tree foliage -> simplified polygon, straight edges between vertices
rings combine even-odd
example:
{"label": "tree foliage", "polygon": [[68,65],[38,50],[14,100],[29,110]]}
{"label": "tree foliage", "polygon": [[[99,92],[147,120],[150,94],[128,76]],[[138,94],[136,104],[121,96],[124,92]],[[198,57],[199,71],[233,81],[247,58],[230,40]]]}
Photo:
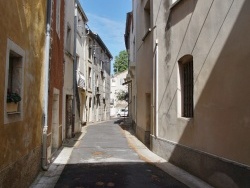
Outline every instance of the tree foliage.
{"label": "tree foliage", "polygon": [[116,93],[117,100],[121,101],[125,100],[126,102],[128,99],[128,92],[123,90],[120,90],[120,91]]}
{"label": "tree foliage", "polygon": [[116,74],[128,69],[128,55],[126,51],[124,50],[122,51],[120,51],[118,56],[115,56],[115,61],[113,66],[114,70],[115,75]]}

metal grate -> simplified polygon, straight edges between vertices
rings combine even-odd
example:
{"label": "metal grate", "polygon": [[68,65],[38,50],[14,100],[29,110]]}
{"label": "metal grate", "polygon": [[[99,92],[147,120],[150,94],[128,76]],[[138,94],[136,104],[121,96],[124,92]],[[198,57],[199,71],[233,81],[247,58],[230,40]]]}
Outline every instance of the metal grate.
{"label": "metal grate", "polygon": [[191,61],[184,64],[182,64],[183,68],[183,95],[183,116],[186,117],[193,117],[193,62]]}

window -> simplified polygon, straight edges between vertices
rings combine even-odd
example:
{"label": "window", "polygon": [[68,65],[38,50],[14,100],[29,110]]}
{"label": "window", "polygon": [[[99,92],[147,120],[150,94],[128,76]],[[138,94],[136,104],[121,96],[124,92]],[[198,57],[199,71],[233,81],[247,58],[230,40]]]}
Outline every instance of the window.
{"label": "window", "polygon": [[105,89],[106,86],[105,79],[103,79],[103,92],[105,93],[106,90]]}
{"label": "window", "polygon": [[69,25],[67,27],[66,43],[66,49],[70,54],[71,50],[70,52],[71,48],[71,29]]}
{"label": "window", "polygon": [[[24,50],[8,38],[7,43],[6,63],[5,86],[5,107],[4,105],[5,112],[4,119],[4,123],[9,123],[13,122],[20,121],[22,120],[22,116],[23,94],[23,80],[24,62],[25,54]],[[14,93],[20,96],[22,100],[15,104],[15,109],[11,109],[11,103],[6,101],[9,94],[14,94]]]}
{"label": "window", "polygon": [[89,101],[89,108],[91,108],[92,104],[91,106],[92,102],[92,98],[90,96]]}
{"label": "window", "polygon": [[100,61],[100,67],[102,71],[104,67],[103,65],[103,61]]}
{"label": "window", "polygon": [[194,89],[193,82],[193,57],[190,55],[185,55],[187,56],[183,56],[179,61],[179,79],[180,83],[181,99],[181,116],[184,117],[190,118],[193,117],[193,87]]}
{"label": "window", "polygon": [[77,54],[76,57],[76,69],[78,69],[79,71],[80,67],[79,56]]}
{"label": "window", "polygon": [[56,30],[59,37],[60,37],[60,10],[61,0],[57,0],[56,3]]}
{"label": "window", "polygon": [[89,59],[91,59],[92,50],[91,45],[91,39],[89,39],[89,51],[88,49],[89,54],[88,55]]}
{"label": "window", "polygon": [[92,76],[91,73],[92,75],[91,68],[89,66],[88,77],[88,88],[91,89],[92,82],[91,77]]}
{"label": "window", "polygon": [[99,87],[99,78],[97,74],[96,77],[96,87]]}

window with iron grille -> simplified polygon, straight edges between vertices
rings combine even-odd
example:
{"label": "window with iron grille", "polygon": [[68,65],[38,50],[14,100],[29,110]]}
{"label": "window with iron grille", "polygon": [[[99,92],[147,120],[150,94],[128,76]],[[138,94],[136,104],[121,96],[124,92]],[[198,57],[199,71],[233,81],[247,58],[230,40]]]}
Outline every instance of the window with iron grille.
{"label": "window with iron grille", "polygon": [[182,117],[186,117],[188,118],[193,117],[193,62],[191,59],[190,61],[184,62],[180,62],[180,72],[181,84],[182,102]]}

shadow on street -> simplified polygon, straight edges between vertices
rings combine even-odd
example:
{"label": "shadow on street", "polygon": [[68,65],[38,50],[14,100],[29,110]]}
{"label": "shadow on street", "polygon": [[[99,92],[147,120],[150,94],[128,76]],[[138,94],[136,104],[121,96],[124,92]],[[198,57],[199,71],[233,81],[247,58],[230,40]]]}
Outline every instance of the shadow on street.
{"label": "shadow on street", "polygon": [[[87,188],[101,187],[132,188],[138,188],[142,187],[144,188],[181,187],[187,187],[165,172],[155,166],[157,164],[148,163],[139,156],[128,142],[123,130],[131,130],[130,125],[126,123],[126,118],[120,118],[113,121],[109,121],[91,125],[86,128],[86,133],[75,146],[70,157],[57,182],[55,187],[66,188],[76,187]],[[61,164],[54,164],[60,169]],[[144,149],[140,145],[140,149]]]}
{"label": "shadow on street", "polygon": [[82,187],[87,188],[102,187],[133,188],[141,188],[139,187],[148,188],[160,188],[164,187],[181,188],[186,186],[181,183],[177,181],[169,175],[164,172],[153,165],[147,163],[139,162],[133,163],[98,163],[90,164],[70,164],[66,165],[64,170],[62,174],[55,187],[57,188],[70,187]]}

